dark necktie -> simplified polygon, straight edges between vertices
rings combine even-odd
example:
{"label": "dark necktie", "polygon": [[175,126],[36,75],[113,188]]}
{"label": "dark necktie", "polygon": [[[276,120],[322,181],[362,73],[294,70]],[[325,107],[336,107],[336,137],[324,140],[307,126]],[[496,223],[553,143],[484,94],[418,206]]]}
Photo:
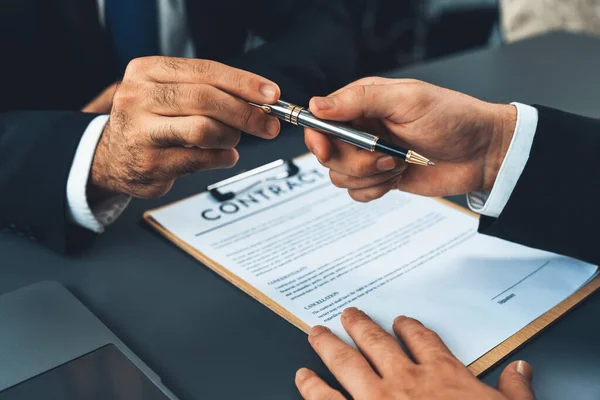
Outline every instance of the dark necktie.
{"label": "dark necktie", "polygon": [[159,51],[158,35],[157,8],[156,0],[105,0],[105,15],[107,28],[111,34],[115,51],[119,72],[123,73],[127,65],[132,59],[143,56],[158,55]]}

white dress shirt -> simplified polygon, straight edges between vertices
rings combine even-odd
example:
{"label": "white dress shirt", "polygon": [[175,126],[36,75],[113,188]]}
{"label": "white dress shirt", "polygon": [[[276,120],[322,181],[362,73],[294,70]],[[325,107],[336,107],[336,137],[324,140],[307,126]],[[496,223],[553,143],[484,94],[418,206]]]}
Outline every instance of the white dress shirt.
{"label": "white dress shirt", "polygon": [[471,193],[467,195],[468,204],[471,210],[480,214],[492,217],[498,217],[501,213],[507,203],[528,160],[531,148],[537,127],[538,117],[537,109],[533,107],[518,103],[511,103],[517,107],[517,120],[514,134],[507,153],[498,174],[491,192],[479,192]]}
{"label": "white dress shirt", "polygon": [[[120,215],[127,206],[130,200],[128,196],[116,196],[98,204],[91,209],[87,201],[86,190],[91,166],[98,142],[108,119],[107,114],[95,118],[87,127],[79,143],[67,181],[67,213],[71,221],[93,232],[100,233]],[[187,27],[185,0],[157,0],[159,39],[160,51],[162,55],[169,56],[194,57],[194,46]],[[105,9],[104,0],[97,0],[99,15],[99,23],[105,27]]]}

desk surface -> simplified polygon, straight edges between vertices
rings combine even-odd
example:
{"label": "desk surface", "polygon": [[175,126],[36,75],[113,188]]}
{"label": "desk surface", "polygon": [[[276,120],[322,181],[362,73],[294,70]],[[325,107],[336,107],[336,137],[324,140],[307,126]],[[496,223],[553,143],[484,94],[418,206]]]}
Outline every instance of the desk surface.
{"label": "desk surface", "polygon": [[[104,234],[100,236],[91,251],[74,257],[66,257],[19,238],[0,233],[0,294],[43,280],[58,280],[68,288],[164,380],[166,385],[183,400],[248,398],[265,399],[299,399],[292,381],[297,367],[308,366],[330,378],[310,348],[304,334],[203,266],[150,229],[141,219],[144,211],[196,193],[208,184],[280,157],[291,157],[305,152],[301,132],[291,129],[275,141],[258,145],[256,140],[246,140],[240,147],[241,159],[235,170],[203,173],[180,180],[165,198],[155,201],[134,201],[124,215]],[[395,72],[394,76],[413,77],[462,91],[488,100],[541,103],[592,116],[600,116],[600,42],[589,38],[557,33],[509,46],[485,50]],[[510,357],[531,361],[536,372],[535,386],[540,400],[574,398],[581,400],[600,399],[600,292]],[[492,370],[485,380],[494,384],[501,367]]]}

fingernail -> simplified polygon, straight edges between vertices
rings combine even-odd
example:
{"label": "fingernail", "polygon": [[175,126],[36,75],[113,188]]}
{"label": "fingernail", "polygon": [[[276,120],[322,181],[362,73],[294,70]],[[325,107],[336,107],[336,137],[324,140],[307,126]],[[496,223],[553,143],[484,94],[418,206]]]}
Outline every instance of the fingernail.
{"label": "fingernail", "polygon": [[238,151],[236,149],[232,149],[234,157],[233,158],[233,162],[232,166],[236,165],[239,160],[240,156]]}
{"label": "fingernail", "polygon": [[276,136],[279,132],[280,128],[280,124],[277,119],[269,117],[266,126],[267,133],[271,136]]}
{"label": "fingernail", "polygon": [[533,376],[532,377],[533,373],[530,365],[524,361],[519,360],[516,364],[516,370],[517,372],[528,380],[531,381]]}
{"label": "fingernail", "polygon": [[518,361],[516,367],[517,372],[523,376],[525,376],[525,367],[523,361]]}
{"label": "fingernail", "polygon": [[313,103],[316,108],[320,110],[327,110],[331,109],[335,107],[335,100],[331,98],[320,97],[316,97],[314,98],[313,99]]}
{"label": "fingernail", "polygon": [[266,84],[261,86],[260,90],[263,95],[264,96],[269,100],[275,100],[275,97],[277,92],[277,88],[271,84]]}
{"label": "fingernail", "polygon": [[329,329],[323,326],[317,325],[310,329],[309,336],[314,337],[316,337],[322,334],[327,332],[331,332]]}
{"label": "fingernail", "polygon": [[393,322],[394,325],[402,322],[406,320],[408,318],[405,316],[401,315],[397,317],[396,317]]}
{"label": "fingernail", "polygon": [[379,158],[376,163],[377,168],[381,171],[389,171],[395,168],[396,166],[396,162],[394,158],[390,156],[384,156],[386,157]]}
{"label": "fingernail", "polygon": [[300,368],[296,373],[296,380],[299,381],[303,381],[309,378],[312,374],[310,370],[306,368]]}

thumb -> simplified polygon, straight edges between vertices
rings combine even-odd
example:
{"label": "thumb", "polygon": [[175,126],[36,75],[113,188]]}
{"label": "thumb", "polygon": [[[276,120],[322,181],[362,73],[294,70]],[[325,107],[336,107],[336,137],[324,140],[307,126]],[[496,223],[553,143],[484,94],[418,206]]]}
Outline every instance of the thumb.
{"label": "thumb", "polygon": [[525,361],[517,361],[508,365],[500,375],[497,386],[498,390],[510,400],[535,400],[535,397],[531,382],[533,378],[533,371],[531,366]]}
{"label": "thumb", "polygon": [[398,102],[393,99],[397,97],[397,85],[356,85],[345,88],[328,97],[315,97],[310,100],[310,111],[316,116],[320,118],[337,121],[352,121],[361,118],[373,118],[382,119],[393,115]]}

